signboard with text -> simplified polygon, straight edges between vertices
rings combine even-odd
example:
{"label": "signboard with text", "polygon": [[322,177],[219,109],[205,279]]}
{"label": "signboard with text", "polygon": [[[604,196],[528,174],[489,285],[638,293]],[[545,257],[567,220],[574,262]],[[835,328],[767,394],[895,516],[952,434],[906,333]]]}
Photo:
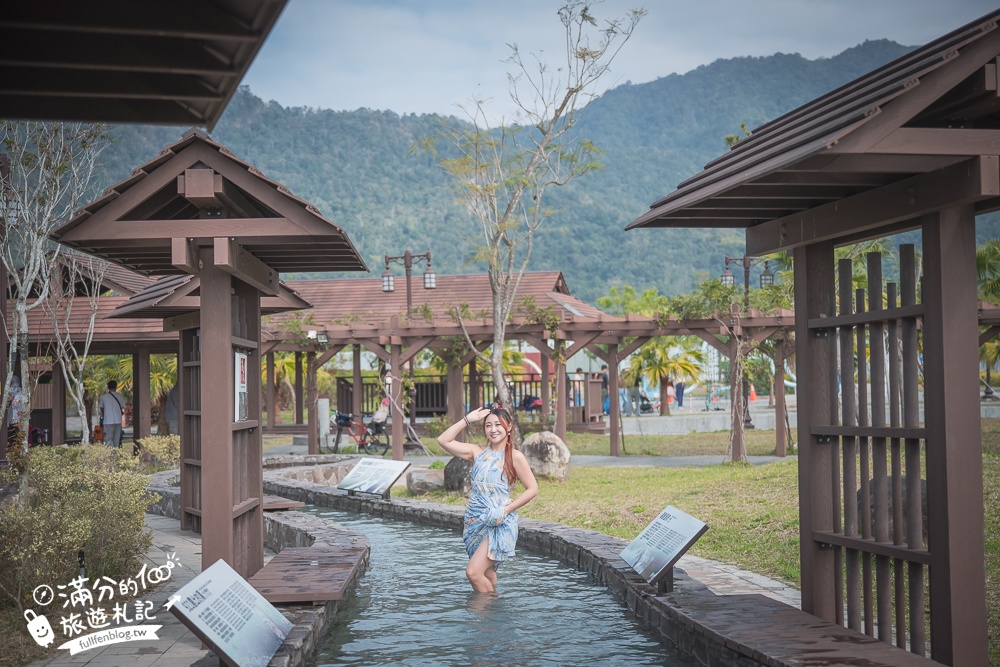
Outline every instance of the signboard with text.
{"label": "signboard with text", "polygon": [[248,353],[241,351],[236,351],[234,360],[235,378],[235,386],[234,404],[235,410],[234,421],[246,421],[248,417]]}
{"label": "signboard with text", "polygon": [[688,549],[708,528],[707,524],[669,505],[620,553],[621,557],[650,584],[656,584]]}
{"label": "signboard with text", "polygon": [[362,458],[343,479],[338,485],[337,488],[351,492],[357,492],[384,495],[409,466],[408,462],[402,461]]}
{"label": "signboard with text", "polygon": [[221,558],[176,592],[176,601],[169,610],[187,627],[206,644],[210,646],[225,664],[241,667],[265,667],[280,646],[293,626],[280,612]]}

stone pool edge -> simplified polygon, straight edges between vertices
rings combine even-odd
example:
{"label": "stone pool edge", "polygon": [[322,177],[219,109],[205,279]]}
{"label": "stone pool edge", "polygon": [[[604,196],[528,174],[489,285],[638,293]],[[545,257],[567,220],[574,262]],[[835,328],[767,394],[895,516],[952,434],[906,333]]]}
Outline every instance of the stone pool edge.
{"label": "stone pool edge", "polygon": [[[337,544],[346,540],[369,547],[365,536],[351,529],[309,514],[292,510],[264,513],[265,547],[277,553],[287,547],[305,547],[317,544]],[[270,661],[267,667],[302,667],[313,657],[322,637],[335,620],[340,608],[340,601],[333,600],[321,605],[300,605],[282,604],[278,609],[294,625]],[[148,490],[158,498],[147,508],[147,512],[180,520],[179,472],[175,469],[151,475]],[[347,590],[353,589],[357,580],[367,569],[370,547],[366,551],[361,567],[357,568]],[[337,461],[326,460],[321,463],[336,463]]]}

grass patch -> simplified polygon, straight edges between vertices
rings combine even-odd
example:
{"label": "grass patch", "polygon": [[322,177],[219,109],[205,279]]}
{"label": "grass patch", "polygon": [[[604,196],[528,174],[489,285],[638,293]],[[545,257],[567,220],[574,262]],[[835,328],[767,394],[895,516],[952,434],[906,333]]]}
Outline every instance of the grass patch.
{"label": "grass patch", "polygon": [[[657,434],[643,435],[626,435],[622,455],[681,456],[712,455],[725,456],[729,440],[729,431],[672,435]],[[573,455],[608,455],[610,451],[610,437],[606,435],[582,433],[567,433],[567,445]],[[775,451],[775,434],[773,430],[755,430],[747,430],[745,439],[749,455],[773,455]],[[792,429],[792,440],[796,442],[797,432]]]}
{"label": "grass patch", "polygon": [[983,420],[984,510],[987,618],[989,642],[989,657],[991,665],[1000,665],[1000,419]]}

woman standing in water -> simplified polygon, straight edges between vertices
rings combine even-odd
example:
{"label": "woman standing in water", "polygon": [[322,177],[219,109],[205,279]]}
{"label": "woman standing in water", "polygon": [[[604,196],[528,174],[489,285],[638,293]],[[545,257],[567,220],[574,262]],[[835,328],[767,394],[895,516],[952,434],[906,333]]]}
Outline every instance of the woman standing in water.
{"label": "woman standing in water", "polygon": [[[494,592],[497,586],[496,572],[499,563],[513,557],[518,531],[516,510],[531,501],[538,493],[537,484],[524,455],[513,447],[511,416],[507,410],[499,407],[493,409],[478,408],[438,436],[438,443],[452,455],[473,462],[472,486],[466,510],[463,537],[470,560],[465,572],[474,590],[480,592]],[[488,446],[484,448],[479,445],[461,442],[456,439],[463,430],[481,421]],[[510,499],[510,491],[519,479],[526,489],[515,500]]]}

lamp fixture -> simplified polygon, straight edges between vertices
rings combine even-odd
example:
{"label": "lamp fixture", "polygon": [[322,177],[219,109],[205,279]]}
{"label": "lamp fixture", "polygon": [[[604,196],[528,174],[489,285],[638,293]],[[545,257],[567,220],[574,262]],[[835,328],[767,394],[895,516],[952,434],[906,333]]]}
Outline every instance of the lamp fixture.
{"label": "lamp fixture", "polygon": [[763,271],[760,276],[760,286],[762,289],[766,287],[772,286],[774,283],[774,275],[769,269],[769,261],[765,261],[765,266]]}
{"label": "lamp fixture", "polygon": [[734,276],[731,272],[729,268],[729,264],[727,260],[725,271],[720,278],[721,283],[725,286],[730,287],[734,286],[735,282]]}
{"label": "lamp fixture", "polygon": [[394,277],[387,266],[382,276],[382,291],[388,293],[394,291]]}

